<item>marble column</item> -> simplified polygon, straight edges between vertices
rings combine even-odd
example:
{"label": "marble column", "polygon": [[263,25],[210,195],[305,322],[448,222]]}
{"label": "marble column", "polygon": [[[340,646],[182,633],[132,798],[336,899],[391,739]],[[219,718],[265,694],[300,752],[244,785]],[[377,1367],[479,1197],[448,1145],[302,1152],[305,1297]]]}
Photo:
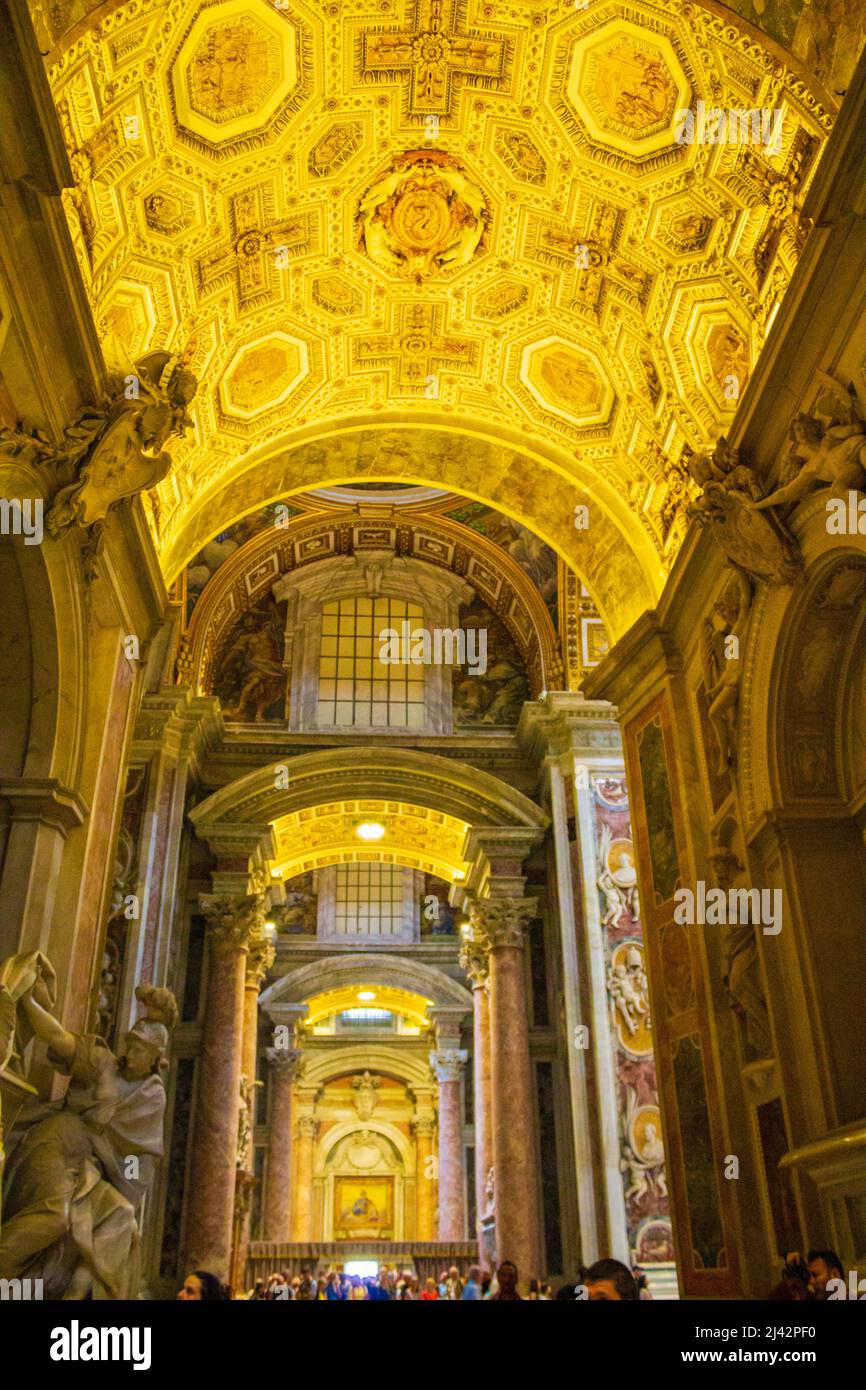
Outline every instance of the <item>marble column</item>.
{"label": "marble column", "polygon": [[416,1179],[416,1238],[420,1241],[436,1241],[437,1183],[438,1160],[434,1152],[435,1119],[432,1114],[417,1116],[412,1125],[416,1143],[417,1164]]}
{"label": "marble column", "polygon": [[438,1082],[439,1180],[439,1206],[438,1237],[440,1241],[462,1241],[466,1239],[465,1170],[463,1138],[462,1089],[463,1071],[468,1055],[463,1049],[430,1053],[430,1063]]}
{"label": "marble column", "polygon": [[491,1112],[497,1260],[510,1259],[517,1264],[521,1286],[540,1273],[539,1182],[537,1173],[535,1103],[529,1050],[528,1017],[523,960],[525,931],[536,910],[535,902],[526,898],[484,899],[471,904],[469,914],[474,939],[482,939],[490,949]]}
{"label": "marble column", "polygon": [[263,928],[263,899],[258,896],[228,897],[204,894],[199,901],[206,919],[209,956],[206,1004],[198,1071],[193,1168],[189,1181],[186,1217],[186,1263],[189,1268],[203,1268],[226,1279],[231,1259],[243,1041],[245,974],[248,945]]}
{"label": "marble column", "polygon": [[313,1113],[300,1115],[295,1135],[296,1153],[296,1180],[293,1205],[293,1240],[297,1242],[310,1242],[313,1238],[313,1171],[314,1141],[320,1125]]}
{"label": "marble column", "polygon": [[489,991],[489,950],[483,942],[467,942],[461,947],[460,962],[470,982],[473,995],[473,1071],[475,1160],[476,1227],[481,1248],[481,1223],[486,1214],[488,1177],[493,1164],[492,1139],[491,1088],[490,1002]]}
{"label": "marble column", "polygon": [[292,1108],[293,1082],[301,1062],[301,1050],[273,1048],[266,1053],[271,1075],[269,1115],[269,1132],[266,1165],[266,1183],[263,1213],[263,1240],[286,1242],[291,1239],[291,1216]]}
{"label": "marble column", "polygon": [[264,931],[254,933],[249,943],[245,966],[244,1008],[241,1069],[242,1073],[242,1086],[246,1092],[247,1118],[247,1132],[246,1152],[238,1155],[238,1173],[236,1183],[235,1211],[237,1228],[236,1248],[232,1272],[232,1283],[236,1286],[244,1281],[250,1235],[252,1194],[255,1186],[255,1150],[253,1140],[256,1117],[256,1080],[258,1065],[259,994],[261,985],[274,961],[275,949],[269,934]]}

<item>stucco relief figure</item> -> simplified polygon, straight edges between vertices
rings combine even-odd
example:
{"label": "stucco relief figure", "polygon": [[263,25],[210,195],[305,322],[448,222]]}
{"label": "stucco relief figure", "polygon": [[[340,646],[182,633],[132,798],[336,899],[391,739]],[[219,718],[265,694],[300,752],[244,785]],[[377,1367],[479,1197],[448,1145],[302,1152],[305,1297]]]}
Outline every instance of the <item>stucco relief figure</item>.
{"label": "stucco relief figure", "polygon": [[621,1017],[629,1034],[634,1035],[642,1025],[648,1023],[649,1006],[645,988],[642,984],[646,979],[640,962],[640,975],[635,974],[624,961],[611,966],[608,975],[607,986],[616,1011]]}
{"label": "stucco relief figure", "polygon": [[247,1169],[252,1144],[253,1126],[253,1111],[255,1090],[264,1084],[260,1081],[252,1081],[243,1073],[240,1080],[238,1138],[236,1167]]}
{"label": "stucco relief figure", "polygon": [[616,928],[627,910],[635,920],[641,915],[636,871],[632,846],[629,840],[619,838],[615,841],[606,823],[602,828],[598,854],[599,869],[597,884],[605,899],[605,912],[602,920],[605,927]]}
{"label": "stucco relief figure", "polygon": [[360,1119],[369,1120],[374,1112],[378,1099],[377,1092],[381,1084],[380,1079],[371,1075],[368,1070],[361,1075],[353,1078],[352,1084],[354,1092],[353,1099],[353,1105]]}
{"label": "stucco relief figure", "polygon": [[620,1169],[623,1175],[626,1202],[637,1205],[646,1197],[654,1195],[664,1200],[668,1195],[664,1163],[665,1159],[664,1148],[659,1127],[660,1118],[656,1106],[639,1106],[635,1088],[627,1085],[625,1096],[625,1112],[622,1118],[623,1128],[621,1147]]}
{"label": "stucco relief figure", "polygon": [[181,360],[165,352],[151,352],[137,362],[126,376],[118,374],[111,378],[112,395],[96,405],[84,407],[75,422],[65,429],[63,446],[56,448],[38,433],[28,434],[16,429],[0,428],[0,456],[18,457],[52,471],[50,503],[46,516],[46,531],[59,538],[73,526],[92,527],[100,523],[115,504],[156,486],[166,475],[173,460],[163,447],[173,435],[182,435],[191,422],[187,410],[197,391],[197,379]]}
{"label": "stucco relief figure", "polygon": [[[77,473],[75,480],[57,491],[45,522],[51,535],[60,535],[72,525],[90,526],[104,518],[114,503],[153,487],[166,476],[173,460],[163,447],[172,435],[182,435],[191,422],[186,411],[198,388],[195,376],[177,359],[166,353],[153,353],[142,359],[126,378],[116,378],[114,397],[108,406],[95,410],[65,432],[66,452]],[[134,394],[129,394],[129,386],[135,382]]]}
{"label": "stucco relief figure", "polygon": [[627,907],[625,896],[615,882],[609,869],[605,866],[597,878],[598,885],[604,897],[606,910],[602,920],[604,926],[611,928],[617,927]]}
{"label": "stucco relief figure", "polygon": [[493,1213],[495,1208],[495,1170],[492,1165],[488,1171],[485,1187],[485,1216]]}
{"label": "stucco relief figure", "polygon": [[64,1100],[51,1103],[33,1102],[22,1109],[9,1153],[4,1190],[4,1221],[0,1243],[0,1278],[42,1277],[45,1298],[135,1298],[138,1290],[140,1240],[138,1218],[156,1158],[162,1156],[165,1089],[160,1075],[178,1008],[169,990],[141,985],[135,995],[146,1011],[126,1036],[124,1055],[116,1056],[101,1038],[67,1031],[52,1014],[53,990],[44,959],[35,954],[7,958],[0,966],[0,980],[16,980],[21,1038],[34,1035],[48,1045],[48,1059],[57,1071],[72,1078]]}
{"label": "stucco relief figure", "polygon": [[866,490],[866,423],[860,413],[855,397],[829,376],[821,374],[828,390],[810,415],[800,414],[793,421],[790,431],[792,443],[787,471],[781,485],[757,504],[758,509],[798,502],[810,491],[827,486],[832,496],[845,498],[849,490]]}
{"label": "stucco relief figure", "polygon": [[714,447],[712,454],[698,453],[689,458],[687,466],[693,481],[702,488],[701,495],[687,507],[687,514],[709,528],[715,540],[732,565],[737,566],[750,575],[772,583],[795,583],[802,575],[802,558],[792,538],[774,513],[766,516],[756,507],[761,498],[761,488],[753,469],[739,461],[738,451],[722,436]]}
{"label": "stucco relief figure", "polygon": [[745,642],[751,608],[752,592],[750,580],[741,569],[735,568],[731,579],[721,597],[713,606],[710,615],[704,622],[704,634],[701,649],[702,666],[709,709],[709,719],[716,740],[717,770],[722,775],[736,762],[736,725],[741,669],[741,651]]}
{"label": "stucco relief figure", "polygon": [[[769,1016],[763,982],[755,925],[750,923],[728,925],[723,931],[724,971],[722,981],[732,1009],[741,1022],[746,1042],[756,1055],[765,1056],[772,1052]],[[718,887],[725,891],[734,886],[737,874],[743,872],[743,865],[731,850],[723,847],[712,852],[710,857]]]}

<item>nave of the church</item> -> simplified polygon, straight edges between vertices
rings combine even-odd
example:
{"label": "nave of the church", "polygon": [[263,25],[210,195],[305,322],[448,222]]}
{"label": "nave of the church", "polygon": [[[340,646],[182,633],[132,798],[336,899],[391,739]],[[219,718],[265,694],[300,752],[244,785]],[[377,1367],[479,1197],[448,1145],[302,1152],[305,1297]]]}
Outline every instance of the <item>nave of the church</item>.
{"label": "nave of the church", "polygon": [[339,0],[5,0],[0,28],[0,1297],[52,1301],[827,1301],[866,1295],[866,62],[866,3],[644,0]]}

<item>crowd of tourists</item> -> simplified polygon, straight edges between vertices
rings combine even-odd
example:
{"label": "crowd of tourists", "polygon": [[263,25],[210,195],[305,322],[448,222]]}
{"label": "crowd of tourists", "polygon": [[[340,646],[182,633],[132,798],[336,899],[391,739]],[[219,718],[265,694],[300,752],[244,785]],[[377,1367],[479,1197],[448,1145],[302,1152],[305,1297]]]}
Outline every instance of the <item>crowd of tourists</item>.
{"label": "crowd of tourists", "polygon": [[[577,1296],[575,1281],[568,1281],[554,1291],[549,1281],[531,1278],[527,1294],[518,1293],[518,1270],[512,1261],[504,1260],[493,1274],[473,1264],[462,1275],[456,1266],[442,1270],[438,1276],[419,1277],[414,1271],[383,1267],[374,1275],[362,1276],[337,1267],[317,1276],[308,1268],[293,1276],[289,1271],[274,1272],[266,1279],[258,1279],[253,1289],[237,1295],[206,1271],[196,1271],[187,1276],[177,1298],[208,1301],[240,1298],[255,1301],[545,1301],[573,1300]],[[580,1274],[589,1299],[649,1298],[645,1278],[615,1260],[603,1260]]]}
{"label": "crowd of tourists", "polygon": [[[252,1290],[236,1294],[210,1272],[200,1270],[189,1273],[176,1297],[183,1301],[219,1301],[237,1299],[255,1301],[635,1301],[651,1299],[645,1275],[614,1259],[602,1259],[580,1272],[577,1280],[567,1280],[554,1292],[549,1282],[532,1278],[526,1295],[518,1293],[518,1270],[514,1263],[505,1259],[493,1274],[473,1264],[463,1276],[456,1266],[422,1279],[413,1271],[382,1267],[376,1275],[364,1276],[335,1267],[320,1275],[306,1267],[298,1276],[284,1270],[258,1280]],[[805,1260],[798,1254],[788,1255],[780,1282],[767,1296],[771,1301],[821,1301],[847,1295],[838,1291],[845,1279],[842,1262],[832,1250],[811,1250]]]}

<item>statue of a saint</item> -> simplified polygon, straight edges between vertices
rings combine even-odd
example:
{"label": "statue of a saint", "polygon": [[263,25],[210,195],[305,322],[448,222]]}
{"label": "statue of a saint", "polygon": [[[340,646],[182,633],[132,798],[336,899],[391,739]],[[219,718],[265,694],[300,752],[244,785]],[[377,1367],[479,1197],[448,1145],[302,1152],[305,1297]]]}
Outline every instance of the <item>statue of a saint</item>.
{"label": "statue of a saint", "polygon": [[11,966],[19,986],[16,992],[19,1030],[48,1043],[48,1058],[57,1071],[72,1078],[65,1097],[60,1103],[31,1102],[22,1109],[9,1151],[4,1186],[4,1219],[0,1244],[0,1278],[42,1277],[45,1298],[134,1299],[138,1293],[140,1240],[138,1218],[154,1160],[162,1155],[165,1091],[161,1075],[178,1006],[169,990],[141,985],[135,995],[146,1011],[126,1036],[124,1054],[117,1057],[100,1037],[68,1032],[50,1012],[52,1000],[40,971],[38,952],[0,962],[0,980],[6,980]]}

